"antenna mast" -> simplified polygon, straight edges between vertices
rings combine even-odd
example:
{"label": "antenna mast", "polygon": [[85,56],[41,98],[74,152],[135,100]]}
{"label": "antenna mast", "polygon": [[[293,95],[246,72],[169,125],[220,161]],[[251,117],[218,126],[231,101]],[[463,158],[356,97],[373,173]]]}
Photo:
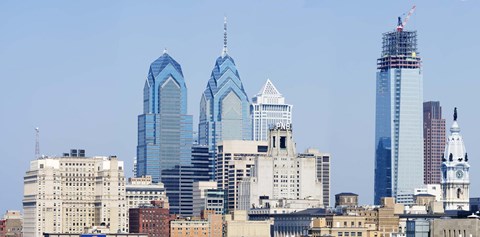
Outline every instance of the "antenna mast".
{"label": "antenna mast", "polygon": [[35,149],[35,159],[41,158],[40,157],[40,151],[39,136],[39,129],[37,126],[35,129],[36,134]]}

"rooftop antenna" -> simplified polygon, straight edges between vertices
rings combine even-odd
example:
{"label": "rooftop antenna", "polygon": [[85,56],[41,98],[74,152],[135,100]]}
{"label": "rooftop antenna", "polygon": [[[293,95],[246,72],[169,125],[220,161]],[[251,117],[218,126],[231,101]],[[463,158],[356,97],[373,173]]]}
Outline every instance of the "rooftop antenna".
{"label": "rooftop antenna", "polygon": [[36,135],[35,148],[35,159],[39,159],[40,157],[40,151],[39,136],[39,132],[40,132],[38,127],[36,127],[35,130]]}
{"label": "rooftop antenna", "polygon": [[223,54],[223,56],[227,54],[227,18],[225,15],[224,20],[224,44],[222,56]]}

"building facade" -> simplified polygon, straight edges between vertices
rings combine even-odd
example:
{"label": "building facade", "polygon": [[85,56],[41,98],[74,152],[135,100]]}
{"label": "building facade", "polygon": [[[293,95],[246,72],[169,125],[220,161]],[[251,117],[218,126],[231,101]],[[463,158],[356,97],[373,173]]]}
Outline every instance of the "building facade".
{"label": "building facade", "polygon": [[1,218],[0,221],[0,237],[22,237],[23,223],[23,219],[21,214],[20,211],[16,211],[10,210],[5,213],[2,220]]}
{"label": "building facade", "polygon": [[217,188],[217,182],[213,181],[201,181],[193,183],[193,216],[200,216],[202,211],[211,211],[215,214],[224,214],[225,194],[224,190]]}
{"label": "building facade", "polygon": [[270,128],[278,123],[288,124],[292,124],[292,105],[285,104],[285,98],[280,93],[268,78],[266,82],[263,86],[259,92],[256,96],[252,98],[252,116],[253,140],[268,140],[268,133]]}
{"label": "building facade", "polygon": [[191,165],[181,165],[174,168],[165,170],[164,182],[171,184],[167,189],[167,195],[169,199],[170,209],[170,213],[179,215],[185,217],[191,217],[193,214],[193,186],[194,182],[211,180],[212,173],[211,164],[212,157],[205,146],[197,145],[193,145],[192,150]]}
{"label": "building facade", "polygon": [[196,218],[190,219],[178,219],[170,221],[170,236],[173,237],[223,237],[223,216],[219,214],[214,214],[211,212],[205,211],[202,215],[200,219]]}
{"label": "building facade", "polygon": [[192,116],[187,114],[187,89],[180,64],[179,64],[165,51],[162,55],[150,65],[147,79],[144,86],[143,107],[143,114],[138,116],[138,135],[137,158],[137,176],[143,176],[147,175],[151,176],[154,182],[164,182],[166,189],[175,184],[166,183],[161,179],[165,169],[173,169],[181,165],[189,165],[191,158],[192,136]]}
{"label": "building facade", "polygon": [[127,230],[126,215],[127,209],[126,205],[124,167],[123,162],[114,157],[68,157],[43,158],[31,161],[29,169],[24,177],[24,196],[23,200],[24,216],[24,225],[23,232],[25,237],[40,237],[45,233],[64,233],[77,234],[82,233],[86,227],[99,226],[106,226],[111,234]]}
{"label": "building facade", "polygon": [[138,207],[129,209],[129,219],[130,233],[141,233],[148,234],[149,237],[170,237],[170,221],[175,219],[175,215],[169,214],[168,206],[163,206],[164,202],[160,201],[152,201],[151,203],[152,205],[145,204]]}
{"label": "building facade", "polygon": [[251,117],[250,104],[242,83],[240,79],[240,76],[234,61],[227,52],[226,24],[225,20],[224,29],[224,46],[222,54],[216,61],[206,88],[201,97],[200,104],[199,129],[198,133],[200,145],[208,145],[210,152],[215,153],[218,145],[223,140],[252,140]]}
{"label": "building facade", "polygon": [[260,199],[264,199],[277,200],[281,199],[294,200],[300,200],[304,199],[317,200],[323,204],[323,185],[317,177],[317,157],[313,156],[307,157],[299,157],[296,152],[295,143],[293,139],[291,126],[278,126],[270,128],[268,143],[268,151],[266,155],[258,157],[255,161],[250,177],[243,179],[241,182],[238,208],[246,210],[260,206]]}
{"label": "building facade", "polygon": [[225,190],[225,194],[227,195],[227,202],[226,206],[229,211],[238,208],[239,183],[245,178],[250,176],[252,167],[258,157],[266,155],[268,150],[268,143],[265,141],[255,141],[233,140],[227,140],[221,142],[218,146],[218,151],[216,155],[216,170],[217,168],[216,179],[218,188]]}
{"label": "building facade", "polygon": [[424,184],[440,184],[441,178],[441,166],[442,162],[441,158],[443,154],[446,140],[445,127],[445,120],[442,116],[442,109],[438,101],[423,102],[423,116],[424,156]]}
{"label": "building facade", "polygon": [[[167,208],[167,212],[169,206],[168,199],[163,183],[153,183],[151,176],[146,176],[142,177],[137,177],[129,178],[126,187],[126,196],[127,210],[140,207],[140,206],[147,205],[151,203],[151,201],[162,201],[163,205]],[[127,211],[127,225],[129,222],[129,212]],[[129,230],[129,226],[127,226],[127,233]],[[143,233],[141,232],[134,232],[137,233]]]}
{"label": "building facade", "polygon": [[303,153],[298,154],[298,157],[304,158],[309,157],[315,157],[316,161],[317,173],[317,178],[322,185],[323,199],[323,204],[325,207],[330,206],[330,193],[331,183],[330,181],[331,177],[330,173],[331,163],[331,155],[328,153],[324,153],[312,148],[309,148]]}
{"label": "building facade", "polygon": [[423,163],[424,158],[423,153],[422,109],[423,95],[423,80],[421,64],[421,60],[418,56],[416,31],[405,31],[400,29],[396,31],[383,33],[383,48],[381,57],[377,60],[376,99],[375,149],[375,183],[374,200],[375,204],[379,204],[381,198],[407,194],[411,195],[415,187],[420,187],[423,183],[424,174]]}
{"label": "building facade", "polygon": [[468,155],[466,151],[463,139],[460,133],[460,128],[457,122],[457,110],[455,107],[454,116],[454,120],[450,130],[451,134],[448,138],[447,144],[444,155],[442,160],[443,162],[441,167],[442,175],[441,185],[442,189],[444,206],[444,211],[454,211],[458,210],[469,211],[470,206],[469,203],[469,189],[470,185]]}

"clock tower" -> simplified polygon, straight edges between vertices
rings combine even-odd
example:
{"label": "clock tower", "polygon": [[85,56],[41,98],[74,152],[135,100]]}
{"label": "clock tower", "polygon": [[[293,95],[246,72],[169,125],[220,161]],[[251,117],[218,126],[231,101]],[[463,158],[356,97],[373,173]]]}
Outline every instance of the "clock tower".
{"label": "clock tower", "polygon": [[441,185],[442,189],[442,197],[445,211],[461,210],[465,211],[469,211],[469,187],[470,183],[469,178],[469,170],[470,166],[468,163],[468,156],[464,144],[462,136],[460,134],[460,128],[457,122],[457,108],[454,109],[454,120],[450,130],[451,134],[448,138],[446,148],[442,160],[442,165],[441,169],[442,173]]}

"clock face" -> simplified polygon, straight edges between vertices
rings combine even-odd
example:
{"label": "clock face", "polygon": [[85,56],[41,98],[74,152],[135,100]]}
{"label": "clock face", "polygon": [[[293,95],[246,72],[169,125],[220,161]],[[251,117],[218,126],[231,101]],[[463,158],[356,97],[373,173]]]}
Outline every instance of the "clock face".
{"label": "clock face", "polygon": [[456,177],[459,179],[463,178],[463,174],[464,175],[462,170],[458,170],[456,173]]}

